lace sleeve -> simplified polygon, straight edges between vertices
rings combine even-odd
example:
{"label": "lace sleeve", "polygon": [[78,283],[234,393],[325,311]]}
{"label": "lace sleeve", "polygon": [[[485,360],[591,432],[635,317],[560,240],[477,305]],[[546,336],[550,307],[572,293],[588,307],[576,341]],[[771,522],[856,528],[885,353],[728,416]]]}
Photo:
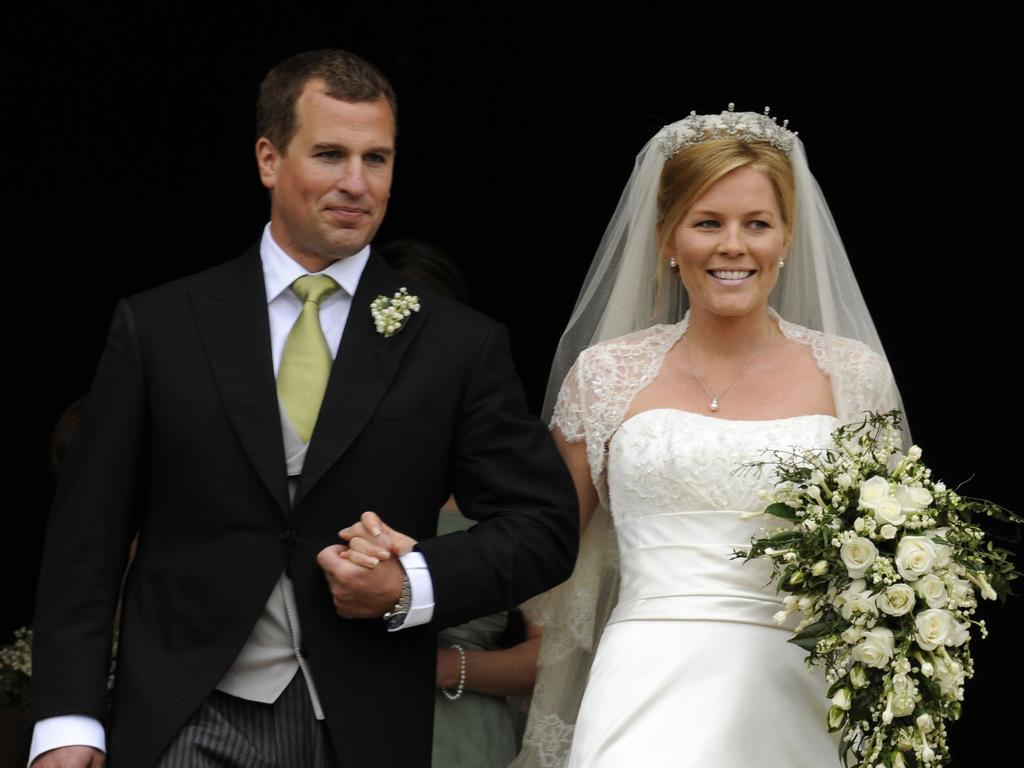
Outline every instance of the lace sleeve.
{"label": "lace sleeve", "polygon": [[551,427],[559,429],[568,441],[585,440],[591,475],[600,501],[583,535],[575,571],[567,582],[536,598],[524,607],[531,619],[544,626],[534,692],[522,750],[514,764],[515,768],[560,768],[565,765],[579,707],[594,652],[609,615],[618,598],[618,555],[607,497],[606,472],[607,447],[635,395],[656,377],[666,353],[685,330],[685,322],[674,326],[656,326],[588,348],[581,353],[562,383],[552,416]]}
{"label": "lace sleeve", "polygon": [[834,374],[839,380],[842,403],[838,403],[840,414],[845,420],[853,419],[865,411],[882,412],[901,407],[900,399],[891,370],[885,358],[860,342],[848,339],[831,338],[830,345]]}
{"label": "lace sleeve", "polygon": [[[886,358],[861,341],[811,330],[780,319],[780,327],[786,336],[810,346],[819,368],[830,377],[837,416],[843,422],[854,421],[866,411],[883,412],[903,408],[901,397],[891,370]],[[912,442],[904,413],[903,436],[905,446]]]}
{"label": "lace sleeve", "polygon": [[581,360],[577,359],[569,371],[561,386],[552,415],[550,426],[551,430],[557,428],[568,442],[578,442],[586,438],[584,422],[580,372],[582,367]]}

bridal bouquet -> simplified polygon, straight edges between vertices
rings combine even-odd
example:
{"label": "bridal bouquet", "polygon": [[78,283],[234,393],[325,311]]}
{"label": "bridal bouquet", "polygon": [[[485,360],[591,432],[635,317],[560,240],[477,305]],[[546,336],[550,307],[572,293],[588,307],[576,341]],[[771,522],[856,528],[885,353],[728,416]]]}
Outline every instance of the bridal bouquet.
{"label": "bridal bouquet", "polygon": [[869,413],[864,420],[837,428],[828,449],[772,454],[772,460],[745,465],[747,471],[773,470],[780,482],[767,494],[765,514],[791,522],[752,541],[751,549],[735,553],[740,559],[770,558],[775,584],[787,596],[776,620],[783,624],[793,612],[802,616],[791,641],[809,652],[807,663],[824,665],[831,704],[827,718],[830,731],[842,730],[839,762],[845,766],[852,755],[858,768],[940,767],[949,760],[946,723],[959,717],[965,680],[974,674],[970,645],[974,632],[986,637],[985,621],[974,619],[979,598],[1005,600],[1010,582],[1018,576],[1009,551],[996,546],[979,523],[986,518],[1015,524],[1023,520],[991,502],[964,497],[932,478],[916,445],[901,454],[898,410],[882,414]]}

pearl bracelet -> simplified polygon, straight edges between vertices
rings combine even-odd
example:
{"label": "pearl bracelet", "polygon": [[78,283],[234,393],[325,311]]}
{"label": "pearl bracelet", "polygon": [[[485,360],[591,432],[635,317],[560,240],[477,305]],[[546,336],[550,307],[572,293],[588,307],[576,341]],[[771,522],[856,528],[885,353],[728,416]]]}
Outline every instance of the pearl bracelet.
{"label": "pearl bracelet", "polygon": [[459,652],[460,660],[459,682],[458,687],[455,693],[450,693],[447,689],[441,688],[442,692],[449,701],[454,701],[460,698],[464,691],[466,678],[466,655],[464,650],[460,644],[454,644],[449,647],[455,649]]}

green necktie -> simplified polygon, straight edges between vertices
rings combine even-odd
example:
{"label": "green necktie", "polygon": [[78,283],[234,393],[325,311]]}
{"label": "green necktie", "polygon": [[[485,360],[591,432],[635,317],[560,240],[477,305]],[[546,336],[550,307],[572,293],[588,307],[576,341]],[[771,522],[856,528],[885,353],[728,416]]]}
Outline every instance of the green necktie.
{"label": "green necktie", "polygon": [[318,275],[307,275],[296,280],[291,286],[294,293],[303,303],[303,307],[285,342],[277,378],[277,391],[292,424],[301,439],[308,444],[312,434],[326,389],[332,363],[332,358],[319,321],[319,302],[340,288],[330,276]]}

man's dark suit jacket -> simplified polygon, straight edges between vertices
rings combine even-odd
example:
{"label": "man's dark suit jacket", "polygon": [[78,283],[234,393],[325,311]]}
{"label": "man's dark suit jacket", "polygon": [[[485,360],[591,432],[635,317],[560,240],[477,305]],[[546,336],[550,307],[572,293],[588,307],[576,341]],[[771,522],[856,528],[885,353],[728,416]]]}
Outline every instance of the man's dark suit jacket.
{"label": "man's dark suit jacket", "polygon": [[[292,506],[289,501],[261,261],[256,247],[239,259],[130,298],[118,306],[81,425],[69,449],[49,528],[37,599],[33,720],[63,714],[86,714],[107,722],[110,766],[137,768],[150,765],[225,673],[244,644],[283,569],[294,581],[304,645],[341,765],[429,766],[436,659],[435,629],[508,608],[568,578],[578,543],[578,515],[572,483],[545,428],[528,413],[502,326],[370,260],[360,280]],[[388,634],[381,620],[339,619],[315,557],[365,510],[376,510],[389,525],[418,539],[433,581],[435,608],[431,624]],[[422,308],[397,335],[384,339],[372,325],[370,302],[405,285],[421,298]],[[140,539],[125,588],[112,714],[107,716],[107,665],[116,600],[133,535]],[[435,537],[438,510],[452,492],[466,515],[480,522],[472,531]]]}

